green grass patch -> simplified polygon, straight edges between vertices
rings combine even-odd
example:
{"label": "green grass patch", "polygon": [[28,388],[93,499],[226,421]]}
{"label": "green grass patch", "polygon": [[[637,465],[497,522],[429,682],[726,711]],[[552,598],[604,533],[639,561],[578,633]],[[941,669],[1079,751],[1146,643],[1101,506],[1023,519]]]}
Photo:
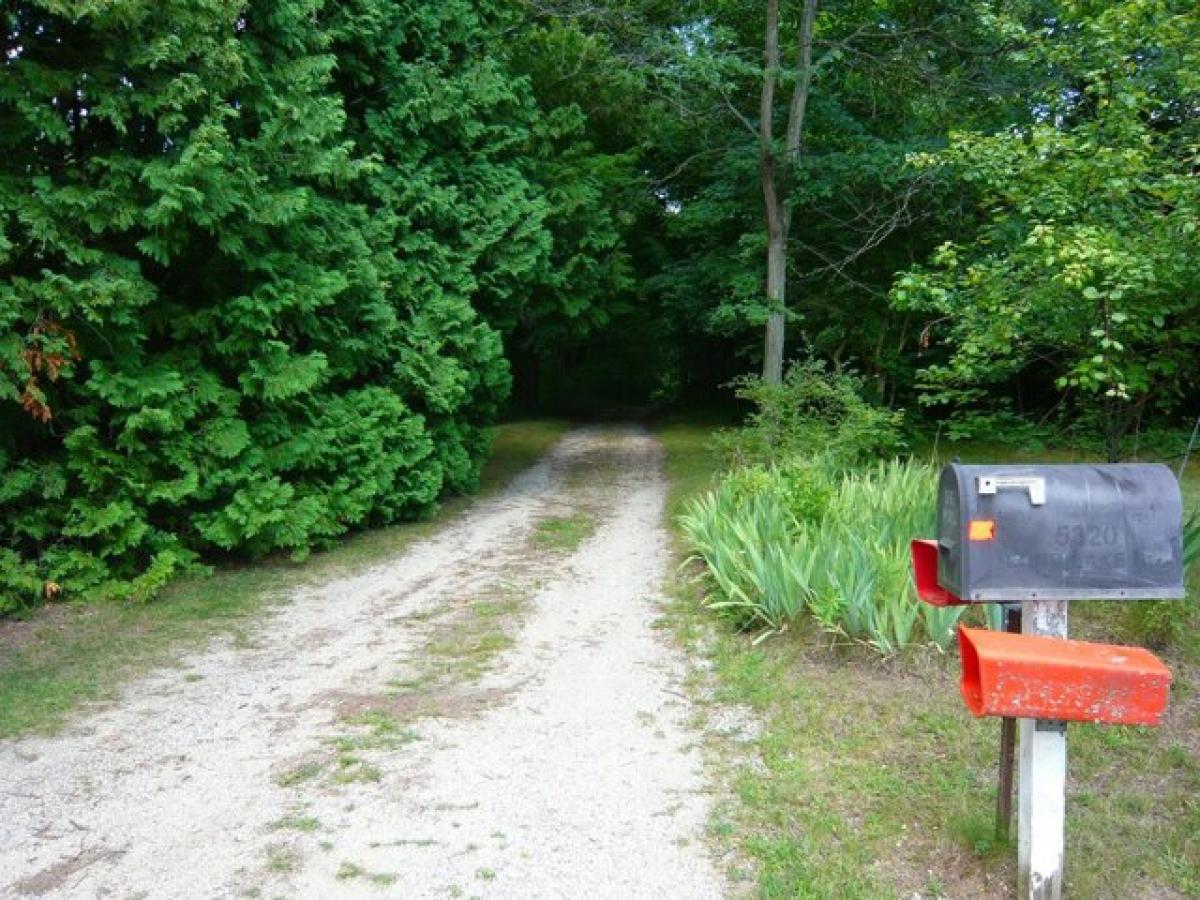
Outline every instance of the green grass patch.
{"label": "green grass patch", "polygon": [[266,852],[266,867],[271,873],[283,874],[295,871],[299,864],[299,855],[293,848],[283,845],[269,845]]}
{"label": "green grass patch", "polygon": [[306,761],[290,768],[276,775],[274,781],[279,787],[288,788],[299,786],[314,779],[320,775],[324,767],[319,761]]}
{"label": "green grass patch", "polygon": [[343,862],[336,873],[336,878],[343,881],[356,880],[364,880],[376,887],[384,887],[392,885],[398,880],[398,876],[392,873],[376,872],[371,872],[352,862]]}
{"label": "green grass patch", "polygon": [[[1015,882],[1016,847],[995,837],[993,825],[999,721],[974,719],[964,710],[957,686],[958,664],[955,655],[919,654],[883,661],[864,648],[835,646],[811,624],[756,645],[703,609],[700,587],[684,575],[675,582],[668,620],[682,643],[710,659],[718,702],[749,706],[762,724],[749,762],[742,746],[722,737],[709,742],[710,760],[729,795],[713,812],[709,837],[730,852],[732,876],[755,878],[758,897],[775,898],[1009,897]],[[1191,637],[1162,651],[1175,672],[1171,713],[1162,729],[1136,729],[1075,725],[1070,729],[1067,843],[1068,894],[1075,898],[1175,895],[1200,896],[1200,763],[1196,742],[1200,727],[1200,679]],[[677,515],[691,498],[709,487],[719,459],[707,443],[708,424],[676,421],[659,430],[672,483],[668,506]],[[1072,634],[1105,641],[1122,632],[1133,604],[1080,603],[1072,611]],[[1005,460],[990,447],[986,459]]]}
{"label": "green grass patch", "polygon": [[514,646],[515,638],[501,627],[490,627],[490,623],[476,623],[464,624],[429,643],[425,651],[436,659],[449,680],[468,683],[478,681],[488,670],[495,657]]}
{"label": "green grass patch", "polygon": [[372,784],[381,782],[384,774],[379,767],[355,755],[347,753],[343,753],[338,756],[336,764],[330,776],[331,781],[336,784],[344,784],[363,783]]}
{"label": "green grass patch", "polygon": [[[168,588],[160,599],[144,604],[53,605],[34,612],[28,621],[0,621],[0,739],[28,732],[53,733],[80,704],[114,699],[121,684],[152,669],[177,662],[181,654],[220,634],[232,634],[244,642],[275,599],[296,587],[354,571],[399,553],[413,542],[426,537],[472,502],[471,498],[451,498],[433,519],[356,534],[301,564],[276,559],[225,568],[211,577],[180,582]],[[491,456],[483,469],[480,494],[496,492],[546,451],[569,428],[566,422],[554,420],[505,423],[496,428]]]}
{"label": "green grass patch", "polygon": [[[343,718],[342,724],[352,730],[328,739],[328,743],[337,754],[337,762],[335,780],[346,772],[364,771],[360,754],[368,751],[393,750],[420,739],[419,734],[401,722],[392,711],[384,709],[373,709]],[[361,780],[377,780],[375,777]]]}
{"label": "green grass patch", "polygon": [[320,821],[312,816],[291,815],[280,818],[270,825],[271,830],[280,830],[295,831],[303,833],[311,833],[317,831],[320,827]]}
{"label": "green grass patch", "polygon": [[594,517],[584,512],[580,512],[564,517],[549,517],[537,522],[532,538],[533,544],[539,549],[557,553],[571,553],[596,531],[596,522]]}

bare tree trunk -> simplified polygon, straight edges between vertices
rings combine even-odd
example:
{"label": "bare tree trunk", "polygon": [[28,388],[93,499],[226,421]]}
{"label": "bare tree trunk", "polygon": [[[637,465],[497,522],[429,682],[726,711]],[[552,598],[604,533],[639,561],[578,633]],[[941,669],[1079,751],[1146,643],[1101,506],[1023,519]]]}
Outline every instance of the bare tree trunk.
{"label": "bare tree trunk", "polygon": [[[773,128],[775,90],[780,68],[779,32],[779,0],[768,0],[764,46],[764,75],[760,103],[760,168],[768,237],[767,272],[767,297],[769,309],[764,345],[763,380],[778,385],[782,380],[785,333],[785,311],[787,299],[787,249],[792,217],[792,205],[780,198],[776,182]],[[804,0],[795,87],[791,98],[786,137],[786,162],[790,175],[799,163],[803,128],[810,90],[813,36],[818,0]]]}
{"label": "bare tree trunk", "polygon": [[768,298],[772,307],[767,319],[764,350],[763,380],[771,384],[782,383],[785,334],[785,317],[783,311],[776,311],[785,304],[786,280],[786,241],[781,235],[771,235],[768,247]]}
{"label": "bare tree trunk", "polygon": [[768,235],[767,294],[769,309],[764,345],[763,380],[776,385],[782,381],[782,362],[784,346],[784,318],[782,310],[786,302],[786,236],[783,225],[783,212],[777,195],[773,141],[774,95],[780,64],[779,37],[779,0],[768,0],[764,46],[764,73],[760,101],[760,169]]}

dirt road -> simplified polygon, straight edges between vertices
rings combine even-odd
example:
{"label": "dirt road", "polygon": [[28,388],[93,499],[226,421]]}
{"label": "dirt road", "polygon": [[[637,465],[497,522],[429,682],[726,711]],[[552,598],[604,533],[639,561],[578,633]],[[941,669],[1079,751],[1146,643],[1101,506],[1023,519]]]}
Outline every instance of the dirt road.
{"label": "dirt road", "polygon": [[433,537],[379,567],[293,595],[247,642],[223,642],[125,690],[120,703],[82,718],[60,736],[0,743],[0,895],[10,896],[146,898],[235,897],[434,897],[709,898],[726,892],[702,840],[709,803],[688,703],[679,690],[683,660],[658,628],[660,582],[671,566],[661,513],[665,490],[658,444],[638,428],[575,430],[501,495],[476,505]]}

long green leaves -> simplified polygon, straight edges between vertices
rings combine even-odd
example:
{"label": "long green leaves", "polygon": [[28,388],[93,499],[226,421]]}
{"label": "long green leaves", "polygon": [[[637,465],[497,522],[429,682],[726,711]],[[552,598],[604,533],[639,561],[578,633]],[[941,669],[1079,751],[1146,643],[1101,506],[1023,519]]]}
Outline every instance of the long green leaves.
{"label": "long green leaves", "polygon": [[1185,566],[1189,566],[1200,560],[1200,512],[1195,512],[1183,527],[1183,543],[1182,554]]}
{"label": "long green leaves", "polygon": [[807,610],[828,630],[868,644],[887,656],[915,643],[948,644],[962,610],[932,608],[917,601],[911,580],[908,543],[912,537],[933,532],[934,471],[925,464],[893,461],[841,476],[824,513],[813,519],[799,519],[788,510],[786,476],[779,468],[768,468],[754,473],[759,490],[747,495],[744,478],[732,477],[692,504],[680,521],[697,557],[704,561],[716,588],[709,604],[744,628],[780,632]]}

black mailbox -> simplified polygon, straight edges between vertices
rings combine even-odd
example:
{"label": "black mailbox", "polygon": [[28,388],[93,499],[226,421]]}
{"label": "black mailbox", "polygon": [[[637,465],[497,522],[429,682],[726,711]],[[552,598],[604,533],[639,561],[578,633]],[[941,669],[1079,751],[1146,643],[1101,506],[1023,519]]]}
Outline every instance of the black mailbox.
{"label": "black mailbox", "polygon": [[940,473],[938,509],[938,584],[966,602],[1013,602],[1038,599],[1177,598],[1184,596],[1182,565],[1182,501],[1176,480],[1167,466],[1148,464],[998,466],[949,464]]}

